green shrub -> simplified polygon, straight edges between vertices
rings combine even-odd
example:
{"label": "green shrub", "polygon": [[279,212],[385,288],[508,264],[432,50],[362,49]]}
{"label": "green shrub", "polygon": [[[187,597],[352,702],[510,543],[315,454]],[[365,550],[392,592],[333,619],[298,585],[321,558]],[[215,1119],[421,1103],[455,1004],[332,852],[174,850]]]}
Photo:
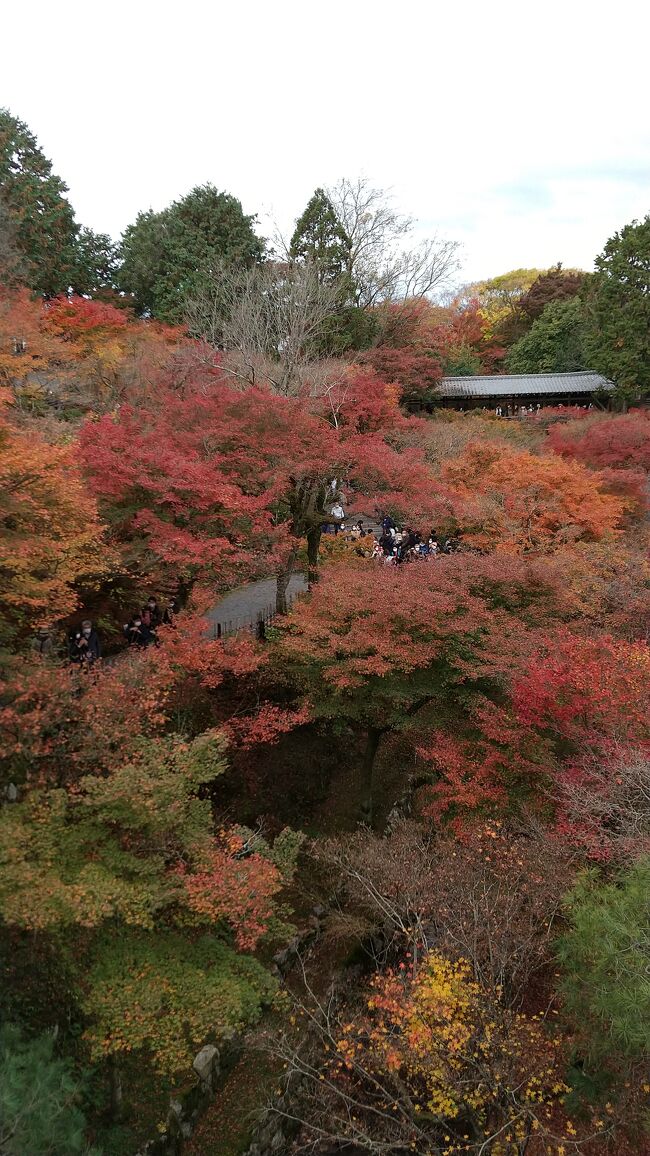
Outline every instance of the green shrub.
{"label": "green shrub", "polygon": [[54,1054],[54,1039],[48,1034],[29,1040],[16,1025],[5,1024],[0,1029],[0,1156],[76,1156],[83,1153],[90,1155],[85,1139],[85,1119],[80,1106],[81,1088],[70,1063]]}
{"label": "green shrub", "polygon": [[634,1059],[650,1054],[650,858],[645,858],[621,873],[611,882],[604,883],[598,871],[584,872],[567,898],[567,910],[570,928],[559,944],[559,957],[564,973],[562,988],[568,1010],[572,1014],[592,1055],[610,1055],[614,1049],[621,1055]]}

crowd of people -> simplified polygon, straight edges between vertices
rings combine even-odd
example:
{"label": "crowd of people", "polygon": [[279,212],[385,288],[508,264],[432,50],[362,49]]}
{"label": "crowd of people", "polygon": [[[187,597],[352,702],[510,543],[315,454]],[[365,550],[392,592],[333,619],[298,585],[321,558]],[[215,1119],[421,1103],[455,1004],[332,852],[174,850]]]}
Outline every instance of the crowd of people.
{"label": "crowd of people", "polygon": [[[513,403],[498,404],[495,408],[495,415],[498,417],[525,417],[533,415],[539,415],[543,408],[538,401],[536,404],[531,403],[530,405]],[[594,410],[593,402],[585,405],[574,407],[587,411]],[[566,407],[560,402],[555,409],[562,410]]]}
{"label": "crowd of people", "polygon": [[[521,404],[510,401],[490,406],[484,405],[480,407],[480,412],[486,415],[493,412],[496,417],[505,418],[516,418],[540,415],[545,408],[540,402],[525,404]],[[594,404],[590,402],[583,405],[568,403],[566,407],[561,401],[553,409],[562,410],[566,408],[572,409],[580,409],[588,412],[594,410]],[[470,407],[468,411],[464,405],[458,406],[458,412],[462,414],[470,414],[478,412],[479,407]]]}
{"label": "crowd of people", "polygon": [[[86,619],[68,633],[65,647],[49,625],[41,623],[32,642],[32,652],[43,658],[61,658],[65,653],[72,667],[90,670],[102,656],[102,646],[97,628],[90,619]],[[124,624],[123,631],[128,647],[142,649],[158,644],[157,629],[162,625],[173,625],[178,609],[177,600],[171,597],[162,608],[155,596],[151,595],[143,607],[133,612],[128,622]]]}
{"label": "crowd of people", "polygon": [[529,414],[539,413],[542,407],[539,402],[535,405],[531,404],[530,406],[514,404],[509,403],[504,405],[497,405],[495,409],[495,413],[497,417],[513,417],[526,416]]}
{"label": "crowd of people", "polygon": [[441,538],[433,528],[428,536],[410,527],[399,528],[390,516],[384,516],[381,535],[375,538],[372,554],[373,559],[387,564],[398,565],[411,562],[431,559],[441,554],[451,554],[459,548],[458,538],[445,537]]}
{"label": "crowd of people", "polygon": [[[348,541],[357,543],[360,556],[391,565],[399,565],[455,552],[459,546],[458,538],[440,537],[433,528],[428,536],[409,526],[399,527],[389,515],[383,516],[380,533],[366,527],[362,518],[346,526],[344,509],[340,504],[332,508],[331,515],[337,521],[323,528],[325,532],[342,536]],[[43,658],[61,658],[65,652],[72,668],[91,670],[102,657],[102,646],[99,633],[91,619],[85,619],[69,632],[65,649],[54,631],[47,624],[40,625],[32,641],[32,652]],[[150,595],[145,604],[133,612],[128,622],[124,623],[122,631],[128,647],[142,650],[159,644],[157,631],[161,625],[173,625],[178,609],[176,598],[169,598],[162,607],[155,595]]]}
{"label": "crowd of people", "polygon": [[129,646],[144,649],[151,645],[156,645],[158,641],[157,630],[161,625],[172,625],[177,611],[177,605],[175,599],[170,599],[162,611],[155,596],[150,596],[146,604],[141,610],[134,613],[128,623],[124,625],[123,629]]}
{"label": "crowd of people", "polygon": [[343,519],[326,527],[326,531],[336,535],[340,534],[350,542],[359,542],[359,555],[390,564],[398,565],[408,562],[431,559],[442,554],[450,554],[456,551],[460,544],[458,538],[439,536],[434,528],[428,535],[409,526],[399,527],[391,517],[387,515],[382,519],[381,533],[377,534],[367,529],[361,519],[347,527],[344,518],[344,511],[340,505],[331,509],[332,516]]}

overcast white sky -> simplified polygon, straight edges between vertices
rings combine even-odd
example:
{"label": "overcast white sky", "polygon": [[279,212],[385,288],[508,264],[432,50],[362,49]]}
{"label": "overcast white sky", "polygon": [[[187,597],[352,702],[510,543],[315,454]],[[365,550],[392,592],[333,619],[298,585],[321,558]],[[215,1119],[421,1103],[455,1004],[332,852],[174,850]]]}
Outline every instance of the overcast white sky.
{"label": "overcast white sky", "polygon": [[267,235],[273,218],[287,232],[315,187],[362,174],[393,191],[399,207],[418,218],[423,233],[438,232],[463,242],[464,279],[475,279],[522,266],[547,266],[557,261],[588,269],[610,234],[632,219],[650,213],[650,102],[646,62],[650,17],[648,0],[455,1],[400,0],[174,0],[69,0],[63,5],[33,0],[26,5],[3,5],[0,103],[27,122],[67,185],[79,221],[117,237],[140,209],[160,208],[207,180],[240,197],[246,212],[257,212]]}

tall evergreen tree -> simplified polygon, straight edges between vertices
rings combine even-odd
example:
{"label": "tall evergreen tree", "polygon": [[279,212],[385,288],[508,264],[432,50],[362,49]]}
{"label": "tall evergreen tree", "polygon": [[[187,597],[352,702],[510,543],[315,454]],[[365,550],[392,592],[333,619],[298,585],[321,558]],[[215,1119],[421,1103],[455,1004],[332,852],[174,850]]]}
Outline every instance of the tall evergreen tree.
{"label": "tall evergreen tree", "polygon": [[335,311],[323,331],[320,354],[339,354],[351,349],[363,349],[369,345],[374,335],[375,322],[358,304],[356,288],[349,266],[351,242],[325,189],[317,188],[296,223],[288,254],[292,260],[309,264],[315,271],[319,283],[334,290]]}
{"label": "tall evergreen tree", "polygon": [[614,381],[623,401],[632,401],[650,393],[650,214],[641,222],[632,222],[608,240],[603,251],[595,260],[596,267],[587,301],[588,315],[587,349],[591,365]]}
{"label": "tall evergreen tree", "polygon": [[27,125],[15,117],[6,109],[0,109],[0,194],[14,224],[17,246],[27,265],[27,282],[36,292],[51,296],[67,291],[74,280],[78,228],[72,207],[67,198],[67,187],[59,177],[52,173],[51,163],[45,156]]}
{"label": "tall evergreen tree", "polygon": [[329,197],[322,188],[317,188],[297,222],[290,244],[290,257],[295,260],[309,261],[317,271],[319,282],[325,284],[341,284],[346,272],[347,238]]}
{"label": "tall evergreen tree", "polygon": [[122,263],[118,279],[120,288],[133,295],[136,307],[139,311],[172,323],[182,322],[187,301],[213,279],[223,263],[245,266],[261,259],[264,253],[264,243],[254,232],[255,217],[244,214],[239,199],[208,184],[195,189],[160,212],[149,211],[138,214],[136,221],[124,233],[121,246]]}
{"label": "tall evergreen tree", "polygon": [[592,1054],[611,1057],[613,1052],[640,1059],[647,1058],[650,1048],[650,944],[648,933],[650,910],[650,858],[646,856],[607,883],[594,871],[583,874],[567,897],[568,929],[559,944],[559,957],[564,973],[562,989],[566,1004],[583,1034]]}
{"label": "tall evergreen tree", "polygon": [[76,293],[87,296],[94,296],[102,290],[113,288],[117,277],[117,247],[108,234],[96,233],[91,229],[82,227],[77,238],[75,266],[72,283]]}

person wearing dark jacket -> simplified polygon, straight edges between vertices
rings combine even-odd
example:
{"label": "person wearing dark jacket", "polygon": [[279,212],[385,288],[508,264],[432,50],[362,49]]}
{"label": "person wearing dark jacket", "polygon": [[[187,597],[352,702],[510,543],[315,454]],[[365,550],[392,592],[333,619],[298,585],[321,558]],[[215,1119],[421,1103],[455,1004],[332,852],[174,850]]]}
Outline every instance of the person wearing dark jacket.
{"label": "person wearing dark jacket", "polygon": [[416,538],[412,529],[408,528],[403,534],[401,543],[398,548],[398,562],[402,563],[408,561],[411,555],[411,552],[414,548],[416,544]]}
{"label": "person wearing dark jacket", "polygon": [[160,625],[162,621],[162,615],[155,596],[150,596],[146,604],[142,609],[142,621],[150,630],[155,631],[156,627]]}
{"label": "person wearing dark jacket", "polygon": [[101,657],[101,649],[98,635],[90,620],[84,620],[81,625],[81,630],[72,633],[69,643],[69,651],[70,659],[73,664],[80,665],[86,664],[90,666]]}
{"label": "person wearing dark jacket", "polygon": [[384,556],[389,557],[393,556],[395,549],[395,543],[392,536],[388,530],[385,530],[379,540],[379,545],[383,552]]}
{"label": "person wearing dark jacket", "polygon": [[162,621],[164,625],[174,626],[175,622],[175,618],[178,612],[178,603],[176,598],[171,598],[168,602],[163,612]]}
{"label": "person wearing dark jacket", "polygon": [[143,649],[156,642],[155,636],[151,629],[143,622],[142,617],[140,613],[134,614],[129,623],[125,624],[124,630],[129,646]]}

